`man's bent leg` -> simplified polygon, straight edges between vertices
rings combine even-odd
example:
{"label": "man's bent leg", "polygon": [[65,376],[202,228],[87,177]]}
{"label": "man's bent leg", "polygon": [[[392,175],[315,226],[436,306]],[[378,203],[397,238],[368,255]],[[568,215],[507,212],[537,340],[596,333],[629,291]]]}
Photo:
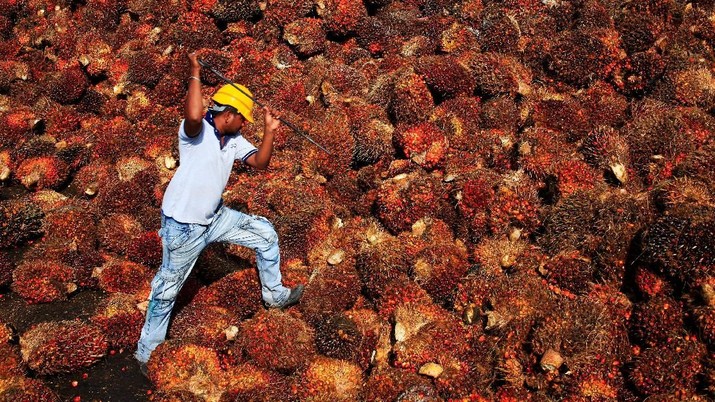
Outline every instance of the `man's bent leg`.
{"label": "man's bent leg", "polygon": [[269,306],[278,305],[285,301],[291,290],[282,285],[282,278],[280,270],[280,255],[278,243],[278,237],[272,224],[265,218],[259,216],[249,215],[224,207],[216,217],[209,230],[209,242],[224,241],[248,247],[256,251],[257,266],[262,289],[262,298]]}
{"label": "man's bent leg", "polygon": [[177,296],[205,245],[202,235],[206,228],[198,225],[181,224],[166,217],[167,223],[160,232],[162,238],[163,252],[163,260],[162,265],[152,281],[145,322],[143,327],[135,356],[140,362],[147,362],[152,351],[165,340],[171,313]]}

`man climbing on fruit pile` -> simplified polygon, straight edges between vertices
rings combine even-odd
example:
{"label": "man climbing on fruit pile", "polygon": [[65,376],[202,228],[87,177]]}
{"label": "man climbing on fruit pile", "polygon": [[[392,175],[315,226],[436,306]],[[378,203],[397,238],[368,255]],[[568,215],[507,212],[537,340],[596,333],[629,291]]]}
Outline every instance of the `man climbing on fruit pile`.
{"label": "man climbing on fruit pile", "polygon": [[183,121],[179,129],[180,166],[168,186],[163,198],[160,236],[162,240],[163,262],[152,282],[146,317],[135,356],[139,362],[142,373],[147,374],[146,364],[153,350],[165,339],[170,316],[176,297],[203,249],[212,242],[227,242],[248,247],[255,251],[263,301],[268,308],[286,308],[297,303],[303,293],[303,285],[298,285],[291,289],[284,287],[281,280],[279,248],[277,234],[269,221],[262,217],[245,214],[224,206],[221,198],[236,159],[256,169],[265,169],[269,164],[273,150],[274,134],[280,123],[276,110],[264,106],[264,136],[258,149],[240,135],[240,131],[246,122],[253,123],[252,111],[254,102],[248,89],[240,85],[224,85],[212,96],[213,104],[205,115],[202,101],[199,63],[194,52],[189,57],[191,67]]}

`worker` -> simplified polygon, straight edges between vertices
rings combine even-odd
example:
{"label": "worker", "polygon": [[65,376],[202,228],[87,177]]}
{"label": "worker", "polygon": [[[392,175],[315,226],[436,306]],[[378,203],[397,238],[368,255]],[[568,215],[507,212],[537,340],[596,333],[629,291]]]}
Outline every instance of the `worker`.
{"label": "worker", "polygon": [[144,324],[135,356],[143,374],[147,376],[146,364],[153,350],[165,340],[171,312],[178,294],[203,249],[212,242],[226,242],[249,247],[255,251],[263,302],[267,308],[286,308],[299,302],[304,286],[298,285],[290,289],[282,285],[278,237],[272,225],[266,218],[236,211],[223,205],[222,196],[235,160],[260,170],[268,167],[272,155],[275,131],[280,125],[279,116],[273,108],[263,107],[264,133],[260,146],[256,148],[239,133],[246,123],[253,123],[252,109],[254,103],[250,91],[242,85],[230,84],[222,87],[212,96],[213,104],[204,115],[200,77],[200,65],[195,54],[188,55],[191,68],[183,119],[179,129],[179,145],[180,165],[170,182],[163,197],[160,235],[162,243],[163,257],[161,266],[151,283],[151,291]]}

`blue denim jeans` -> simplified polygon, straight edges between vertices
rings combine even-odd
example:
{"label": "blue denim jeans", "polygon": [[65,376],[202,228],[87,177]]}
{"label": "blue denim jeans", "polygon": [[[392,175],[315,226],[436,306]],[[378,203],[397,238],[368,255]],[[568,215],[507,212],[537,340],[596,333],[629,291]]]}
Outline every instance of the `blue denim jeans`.
{"label": "blue denim jeans", "polygon": [[222,206],[209,225],[189,224],[178,222],[162,214],[162,224],[159,233],[162,240],[163,254],[162,265],[152,281],[145,321],[135,356],[141,362],[147,362],[152,351],[165,340],[171,312],[174,306],[177,295],[188,277],[202,250],[212,242],[227,242],[248,247],[255,250],[263,300],[270,306],[282,303],[289,296],[290,290],[282,285],[278,237],[272,225],[266,218],[242,213]]}

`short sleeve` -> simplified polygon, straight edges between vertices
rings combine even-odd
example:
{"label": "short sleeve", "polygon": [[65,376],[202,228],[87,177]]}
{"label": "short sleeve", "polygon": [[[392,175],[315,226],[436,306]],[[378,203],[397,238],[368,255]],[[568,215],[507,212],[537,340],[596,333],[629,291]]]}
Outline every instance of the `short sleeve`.
{"label": "short sleeve", "polygon": [[198,139],[203,136],[204,131],[206,130],[206,125],[208,124],[204,119],[202,122],[202,131],[196,136],[192,138],[187,135],[184,128],[185,122],[185,118],[181,123],[179,127],[179,140],[184,143],[195,144]]}
{"label": "short sleeve", "polygon": [[247,159],[258,151],[257,148],[242,136],[239,135],[236,139],[237,145],[235,155],[235,160],[241,160],[245,164]]}

